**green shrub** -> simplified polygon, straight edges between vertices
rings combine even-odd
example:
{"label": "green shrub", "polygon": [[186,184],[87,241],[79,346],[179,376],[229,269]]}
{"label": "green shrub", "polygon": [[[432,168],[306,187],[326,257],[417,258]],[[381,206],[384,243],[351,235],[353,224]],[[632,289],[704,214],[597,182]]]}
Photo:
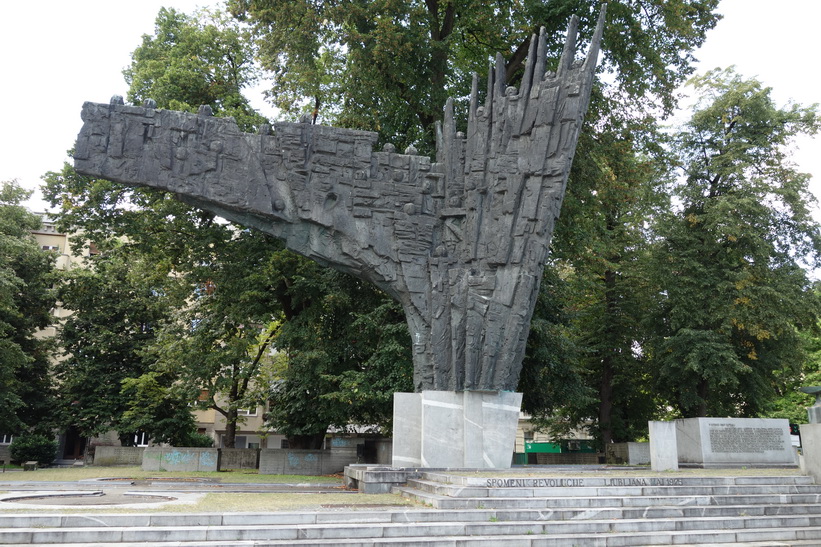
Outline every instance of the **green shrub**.
{"label": "green shrub", "polygon": [[181,444],[174,446],[194,447],[209,448],[213,446],[213,439],[209,436],[205,434],[199,433],[191,433],[186,436]]}
{"label": "green shrub", "polygon": [[18,464],[28,461],[36,461],[42,466],[50,465],[55,459],[58,446],[57,441],[46,436],[35,434],[24,434],[19,436],[15,436],[9,448],[11,461]]}

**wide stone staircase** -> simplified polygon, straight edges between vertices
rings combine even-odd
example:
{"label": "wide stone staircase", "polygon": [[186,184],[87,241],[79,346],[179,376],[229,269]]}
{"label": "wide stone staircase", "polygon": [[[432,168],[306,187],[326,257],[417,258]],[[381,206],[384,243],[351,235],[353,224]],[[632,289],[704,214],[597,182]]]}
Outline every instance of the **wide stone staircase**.
{"label": "wide stone staircase", "polygon": [[726,474],[722,476],[694,475],[644,476],[639,473],[586,474],[569,472],[560,474],[525,470],[505,473],[423,473],[394,490],[418,504],[405,508],[343,510],[294,513],[260,513],[188,514],[158,513],[0,514],[0,545],[103,546],[216,546],[334,545],[338,547],[371,546],[562,546],[649,546],[672,545],[821,546],[821,487],[803,475]]}

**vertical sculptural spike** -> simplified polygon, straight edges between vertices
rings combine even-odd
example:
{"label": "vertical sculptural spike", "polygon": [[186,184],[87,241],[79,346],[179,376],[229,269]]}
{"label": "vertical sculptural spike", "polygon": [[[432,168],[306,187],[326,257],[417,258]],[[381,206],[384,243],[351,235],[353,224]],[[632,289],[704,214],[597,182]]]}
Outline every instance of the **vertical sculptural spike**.
{"label": "vertical sculptural spike", "polygon": [[519,98],[517,109],[517,121],[520,125],[516,129],[518,134],[524,126],[524,121],[527,117],[527,111],[529,107],[531,90],[534,84],[538,84],[541,80],[541,75],[536,76],[538,79],[534,80],[534,67],[536,63],[536,51],[538,38],[536,34],[532,34],[524,74],[519,91]]}
{"label": "vertical sculptural spike", "polygon": [[536,58],[536,62],[534,68],[534,81],[540,82],[544,79],[546,68],[547,42],[546,37],[546,31],[545,27],[541,27],[540,31]]}
{"label": "vertical sculptural spike", "polygon": [[505,60],[501,53],[497,52],[496,55],[496,73],[495,92],[497,96],[502,97],[505,95],[506,83],[506,77]]}
{"label": "vertical sculptural spike", "polygon": [[444,160],[444,154],[445,146],[443,133],[442,126],[442,122],[438,120],[435,123],[435,135],[436,157],[436,162],[441,164]]}
{"label": "vertical sculptural spike", "polygon": [[445,157],[447,158],[446,161],[450,161],[455,164],[457,158],[452,157],[453,148],[456,135],[456,126],[454,118],[454,111],[453,100],[450,96],[446,102],[444,111],[443,128],[443,144],[446,148]]}
{"label": "vertical sculptural spike", "polygon": [[492,109],[493,99],[494,79],[494,75],[493,64],[489,63],[488,67],[487,84],[487,91],[485,103],[485,115],[490,116]]}
{"label": "vertical sculptural spike", "polygon": [[592,39],[590,47],[584,62],[585,64],[583,71],[587,74],[588,70],[594,70],[590,65],[595,65],[598,59],[598,56],[600,49],[604,26],[607,4],[603,4],[600,10],[597,26]]}
{"label": "vertical sculptural spike", "polygon": [[535,53],[537,45],[538,36],[534,33],[531,37],[524,75],[520,87],[519,93],[522,98],[526,100],[529,95],[533,81],[534,67],[536,59]]}
{"label": "vertical sculptural spike", "polygon": [[574,14],[569,21],[564,48],[558,68],[557,73],[557,77],[561,77],[571,66],[574,60],[576,48],[578,29],[578,17]]}
{"label": "vertical sculptural spike", "polygon": [[455,134],[454,109],[452,96],[447,98],[445,107],[444,112],[444,122],[446,134],[446,138],[450,138],[452,136],[451,133]]}
{"label": "vertical sculptural spike", "polygon": [[476,119],[476,111],[478,107],[478,74],[474,72],[472,75],[472,81],[470,97],[470,103],[468,115],[468,134],[475,123]]}

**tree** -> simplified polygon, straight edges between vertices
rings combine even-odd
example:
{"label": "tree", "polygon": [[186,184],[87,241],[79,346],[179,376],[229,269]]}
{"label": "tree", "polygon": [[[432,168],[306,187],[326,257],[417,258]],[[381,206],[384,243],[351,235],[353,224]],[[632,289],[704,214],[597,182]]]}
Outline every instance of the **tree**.
{"label": "tree", "polygon": [[392,418],[392,396],[394,391],[412,391],[412,364],[408,331],[400,306],[370,284],[334,270],[323,268],[290,253],[282,257],[291,263],[279,271],[297,270],[288,279],[286,317],[276,344],[286,355],[285,366],[273,386],[269,423],[276,430],[287,435],[291,448],[319,448],[329,426],[345,429],[352,424],[371,426],[388,432]]}
{"label": "tree", "polygon": [[153,371],[176,377],[177,387],[189,393],[189,400],[199,398],[198,405],[216,410],[225,418],[226,430],[223,445],[233,449],[241,409],[253,408],[264,403],[264,387],[257,384],[261,368],[270,357],[277,334],[280,306],[276,297],[277,277],[268,275],[267,263],[278,248],[278,242],[260,232],[225,226],[225,237],[221,239],[211,238],[207,241],[209,255],[189,269],[177,272],[195,288],[191,301],[176,310],[171,320],[164,327],[151,351],[155,360]]}
{"label": "tree", "polygon": [[[388,297],[372,288],[360,288],[358,300],[348,296],[346,311],[328,314],[328,303],[341,300],[338,285],[354,286],[352,278],[328,271],[283,249],[280,243],[260,233],[233,226],[234,237],[209,239],[212,255],[203,259],[204,267],[190,264],[192,280],[216,289],[199,297],[193,306],[178,312],[176,322],[165,331],[158,349],[160,370],[176,370],[182,383],[209,388],[208,404],[227,418],[227,442],[232,444],[240,407],[257,404],[262,386],[255,386],[255,380],[273,344],[291,356],[276,383],[291,387],[316,379],[310,391],[321,396],[319,400],[294,401],[306,392],[297,388],[277,390],[276,406],[283,408],[307,404],[311,412],[273,422],[279,430],[292,435],[293,446],[299,446],[298,434],[308,428],[315,436],[323,435],[330,424],[344,426],[356,419],[375,416],[384,424],[385,390],[393,391],[387,374],[370,382],[371,403],[381,397],[381,405],[362,404],[351,407],[348,395],[372,372],[354,359],[371,360],[362,342],[357,353],[331,339],[293,334],[301,329],[311,330],[310,321],[337,329],[350,329],[361,313],[370,312],[367,305],[383,303]],[[217,15],[207,24],[168,10],[159,11],[155,36],[145,36],[126,75],[132,86],[128,97],[134,101],[151,96],[160,104],[173,108],[194,109],[199,104],[210,104],[216,115],[230,115],[249,121],[242,128],[265,121],[251,116],[240,90],[252,80],[250,45],[243,41],[238,25]],[[323,364],[309,372],[302,365],[305,355],[321,355]],[[244,119],[225,105],[242,105]],[[402,321],[395,329],[409,337]],[[214,85],[213,81],[225,82],[224,86]]]}
{"label": "tree", "polygon": [[629,441],[645,435],[647,420],[653,418],[659,403],[654,395],[645,355],[639,350],[645,337],[641,322],[647,308],[649,295],[644,270],[649,239],[645,227],[645,220],[670,204],[662,191],[665,178],[666,159],[660,145],[649,140],[658,134],[654,121],[617,120],[610,116],[610,124],[592,135],[583,135],[586,154],[575,159],[572,182],[576,184],[565,203],[563,213],[574,221],[558,223],[553,255],[564,268],[566,306],[574,311],[568,334],[579,348],[579,373],[595,397],[573,397],[561,409],[571,424],[588,423],[590,432],[603,443]]}
{"label": "tree", "polygon": [[128,247],[106,240],[97,240],[101,253],[88,258],[88,268],[77,268],[67,272],[59,289],[60,298],[65,308],[72,311],[60,330],[59,340],[66,357],[54,366],[58,382],[64,426],[74,425],[83,436],[96,436],[112,429],[119,432],[121,440],[127,441],[136,431],[131,424],[122,423],[122,417],[132,399],[121,391],[123,380],[140,376],[150,368],[143,354],[151,344],[171,302],[165,297],[168,271],[157,267],[147,259],[129,251]]}
{"label": "tree", "polygon": [[37,331],[45,328],[53,322],[51,311],[57,298],[51,286],[56,279],[54,271],[55,255],[39,248],[31,232],[40,226],[40,218],[28,211],[20,204],[32,194],[24,190],[14,180],[0,184],[0,425],[2,433],[15,434],[24,431],[47,434],[54,423],[52,414],[53,404],[53,390],[49,365],[51,347],[49,341],[36,336]]}
{"label": "tree", "polygon": [[659,218],[656,227],[660,239],[655,250],[653,268],[658,285],[659,303],[653,322],[658,328],[651,346],[659,388],[670,394],[671,402],[685,417],[715,415],[753,416],[761,412],[776,393],[782,373],[800,368],[805,358],[799,331],[818,328],[819,300],[802,265],[816,266],[821,245],[821,234],[808,209],[813,199],[806,186],[810,176],[797,172],[789,159],[790,144],[796,135],[816,133],[819,125],[816,108],[792,104],[778,109],[770,96],[770,89],[731,70],[715,70],[691,81],[702,98],[677,140],[684,176],[674,189],[681,208]]}
{"label": "tree", "polygon": [[[313,263],[283,250],[281,243],[261,233],[222,222],[211,215],[186,206],[161,192],[127,188],[109,181],[84,179],[68,168],[49,178],[48,198],[63,205],[62,221],[93,239],[123,238],[122,248],[153,264],[173,281],[156,290],[173,310],[155,331],[152,341],[135,352],[141,367],[132,367],[132,375],[123,384],[130,402],[119,420],[128,427],[140,426],[162,439],[184,438],[187,427],[176,402],[184,400],[214,409],[226,418],[227,428],[224,444],[232,447],[240,409],[258,404],[270,394],[260,375],[274,348],[300,355],[322,352],[332,374],[321,379],[327,392],[335,394],[313,403],[312,411],[332,414],[335,419],[318,424],[316,432],[323,435],[330,423],[346,425],[359,416],[379,416],[382,422],[385,394],[373,393],[367,401],[382,397],[381,406],[350,405],[347,396],[367,380],[368,386],[387,390],[391,374],[374,378],[368,368],[354,362],[347,345],[312,337],[280,337],[281,324],[298,320],[305,326],[308,316],[331,325],[331,329],[349,329],[360,313],[371,313],[370,305],[387,297],[369,287],[368,297],[349,301],[344,312],[325,317],[326,303],[338,298],[334,284],[350,283],[352,278],[333,272],[333,282],[325,283],[330,274]],[[159,107],[195,109],[197,104],[209,104],[217,115],[238,115],[225,106],[230,102],[247,106],[240,89],[247,81],[248,48],[238,40],[235,26],[217,17],[206,22],[167,10],[159,11],[155,36],[145,36],[126,75],[131,83],[130,100],[155,99]],[[284,366],[276,382],[298,381],[298,366]],[[239,73],[223,87],[211,85],[215,73]],[[246,110],[248,124],[263,120]],[[361,350],[362,362],[371,360],[369,354]],[[289,428],[302,427],[300,423],[288,423]],[[209,396],[199,401],[203,388]],[[146,401],[140,409],[137,400]],[[96,355],[95,363],[105,359]]]}
{"label": "tree", "polygon": [[[580,37],[588,41],[596,24],[599,2],[587,0],[511,3],[415,1],[383,2],[312,2],[301,0],[262,3],[249,0],[229,0],[230,12],[253,25],[262,65],[272,77],[269,99],[288,116],[311,113],[330,125],[379,131],[381,138],[394,143],[400,150],[413,143],[423,153],[432,153],[435,122],[441,120],[446,97],[467,98],[472,72],[483,73],[496,51],[506,58],[506,79],[513,86],[521,76],[532,35],[545,26],[550,60],[557,62],[563,48],[565,27],[573,13],[580,17]],[[609,3],[603,46],[603,69],[613,72],[619,91],[613,95],[629,98],[630,110],[644,111],[649,103],[640,99],[654,95],[665,112],[673,111],[674,91],[688,72],[694,50],[719,18],[714,12],[718,0],[629,0]]]}
{"label": "tree", "polygon": [[776,372],[776,380],[773,384],[777,395],[767,403],[763,410],[759,413],[760,417],[788,419],[791,424],[807,423],[808,419],[807,408],[813,406],[815,402],[815,396],[798,391],[800,387],[821,385],[821,337],[809,331],[802,331],[800,334],[807,356],[800,370],[796,370],[797,367],[792,367]]}
{"label": "tree", "polygon": [[243,30],[234,22],[219,12],[202,11],[194,16],[185,15],[173,9],[161,8],[156,18],[154,35],[143,35],[141,45],[133,52],[131,65],[122,72],[129,86],[127,99],[135,105],[151,98],[164,108],[194,112],[202,105],[209,105],[216,116],[233,116],[242,130],[251,131],[266,120],[254,111],[241,91],[256,81],[257,73],[253,60],[253,52]]}

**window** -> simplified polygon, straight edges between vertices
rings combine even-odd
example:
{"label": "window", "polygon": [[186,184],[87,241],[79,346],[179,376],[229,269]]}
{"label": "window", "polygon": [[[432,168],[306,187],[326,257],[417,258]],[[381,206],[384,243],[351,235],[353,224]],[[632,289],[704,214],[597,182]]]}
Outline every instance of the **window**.
{"label": "window", "polygon": [[11,444],[13,440],[13,435],[7,434],[0,434],[0,445],[7,444]]}
{"label": "window", "polygon": [[238,416],[257,416],[257,408],[255,407],[252,409],[238,409],[237,412]]}
{"label": "window", "polygon": [[133,446],[142,447],[147,447],[149,443],[149,437],[145,431],[139,431],[134,434],[133,440],[134,442]]}
{"label": "window", "polygon": [[59,246],[55,246],[43,245],[42,248],[42,250],[48,251],[52,251],[59,252]]}

